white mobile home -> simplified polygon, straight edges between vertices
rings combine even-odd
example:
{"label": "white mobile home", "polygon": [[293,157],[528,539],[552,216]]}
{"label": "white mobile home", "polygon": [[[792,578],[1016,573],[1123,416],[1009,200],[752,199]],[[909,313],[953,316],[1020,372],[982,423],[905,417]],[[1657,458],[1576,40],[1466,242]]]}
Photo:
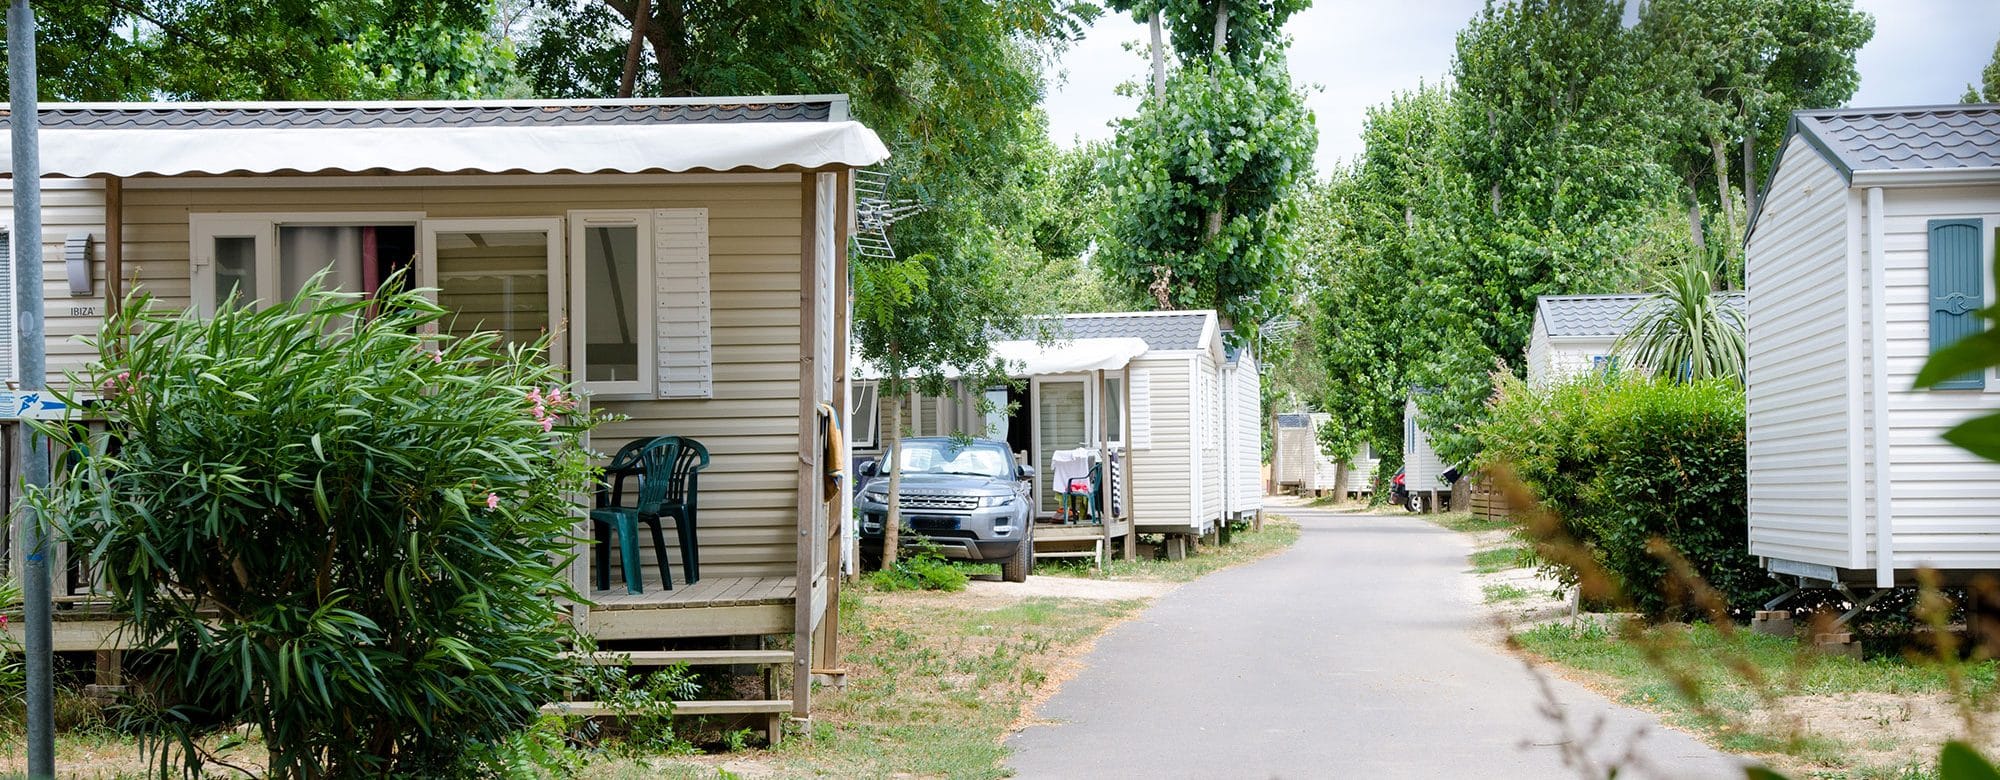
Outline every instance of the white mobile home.
{"label": "white mobile home", "polygon": [[1263,506],[1262,447],[1263,424],[1260,367],[1252,349],[1229,344],[1225,330],[1224,347],[1225,359],[1219,373],[1224,468],[1225,518],[1230,521],[1247,521],[1261,513]]}
{"label": "white mobile home", "polygon": [[[1622,356],[1617,354],[1617,343],[1637,322],[1657,298],[1651,294],[1614,294],[1606,295],[1538,296],[1526,358],[1527,383],[1532,387],[1545,388],[1572,377],[1614,369],[1619,366]],[[1742,312],[1747,304],[1742,293],[1719,293],[1722,303]]]}
{"label": "white mobile home", "polygon": [[[234,291],[253,304],[290,296],[313,272],[328,266],[345,289],[366,294],[391,273],[407,269],[461,316],[453,330],[480,327],[517,339],[556,333],[551,359],[567,369],[594,405],[625,417],[592,433],[594,449],[612,452],[629,439],[676,434],[704,442],[713,460],[700,481],[699,577],[684,569],[672,591],[653,573],[680,561],[649,560],[643,582],[594,590],[586,541],[572,563],[575,588],[591,600],[573,605],[575,623],[605,642],[777,636],[790,641],[796,669],[836,669],[841,492],[825,490],[823,406],[838,416],[845,396],[846,258],[853,170],[888,158],[879,138],[848,116],[845,96],[812,97],[654,100],[42,105],[40,112],[44,244],[16,249],[40,254],[49,283],[46,305],[50,382],[97,356],[84,342],[131,290],[149,292],[156,306],[210,310]],[[65,592],[54,643],[61,650],[116,650],[123,635],[84,583]],[[799,674],[791,699],[736,711],[806,714],[811,675]],[[0,285],[0,322],[14,320],[12,285]]]}
{"label": "white mobile home", "polygon": [[1429,435],[1423,427],[1421,414],[1414,393],[1405,403],[1403,457],[1404,462],[1405,488],[1417,500],[1420,511],[1438,511],[1448,506],[1452,485],[1442,476],[1453,468],[1442,461],[1432,447]]}
{"label": "white mobile home", "polygon": [[1372,492],[1372,479],[1379,463],[1371,445],[1364,442],[1349,462],[1344,489],[1340,487],[1339,463],[1324,454],[1320,447],[1317,433],[1320,427],[1332,419],[1330,414],[1299,412],[1277,415],[1277,434],[1274,446],[1278,451],[1279,474],[1278,483],[1281,487],[1290,487],[1304,494],[1315,494],[1339,488],[1351,493],[1364,494]]}
{"label": "white mobile home", "polygon": [[[1050,465],[1055,450],[1095,446],[1099,420],[1111,421],[1103,441],[1130,465],[1131,521],[1137,532],[1189,536],[1213,534],[1226,517],[1254,514],[1261,505],[1258,365],[1246,354],[1229,368],[1221,330],[1213,311],[1070,314],[1061,318],[1060,340],[1046,349],[1025,341],[996,341],[996,350],[1009,360],[1016,378],[1028,380],[1023,389],[958,387],[952,396],[902,400],[906,435],[970,434],[1003,439],[1037,466],[1042,512],[1052,516],[1055,506]],[[864,365],[859,373],[857,411],[879,407],[870,418],[856,417],[857,457],[877,455],[890,436],[890,401],[873,402],[876,375]],[[1048,368],[1101,344],[1134,344],[1140,348],[1094,381],[1084,374]],[[1015,406],[1013,416],[987,419],[977,403],[985,395]],[[1258,496],[1230,495],[1231,486]]]}
{"label": "white mobile home", "polygon": [[1952,105],[1939,107],[1813,111],[1794,114],[1764,197],[1748,228],[1748,500],[1750,548],[1774,572],[1798,578],[1802,584],[1851,583],[1885,587],[1910,583],[1914,568],[1932,567],[1954,576],[2000,569],[2000,465],[1983,461],[1940,438],[1943,432],[1968,418],[2000,410],[2000,377],[1989,371],[1956,378],[1935,389],[1913,389],[1913,379],[1932,352],[1983,328],[1974,311],[1994,300],[1993,262],[2000,219],[2000,105]]}

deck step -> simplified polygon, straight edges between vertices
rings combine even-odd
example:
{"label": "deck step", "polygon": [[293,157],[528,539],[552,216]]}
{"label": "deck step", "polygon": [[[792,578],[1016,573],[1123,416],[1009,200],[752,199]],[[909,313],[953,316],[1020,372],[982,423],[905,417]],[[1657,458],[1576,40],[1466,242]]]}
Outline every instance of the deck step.
{"label": "deck step", "polygon": [[[792,702],[788,700],[729,700],[725,701],[693,701],[675,702],[674,714],[687,716],[765,714],[786,713],[792,710]],[[541,711],[549,714],[594,717],[612,717],[629,714],[649,714],[641,710],[593,701],[571,701],[553,703],[542,706]]]}
{"label": "deck step", "polygon": [[1083,551],[1045,552],[1038,552],[1034,553],[1034,557],[1039,558],[1095,558],[1099,556],[1099,552],[1088,550]]}
{"label": "deck step", "polygon": [[691,651],[601,651],[589,653],[570,653],[565,655],[588,665],[607,666],[660,667],[682,664],[693,666],[739,665],[772,665],[789,664],[795,660],[795,654],[789,650],[695,650]]}

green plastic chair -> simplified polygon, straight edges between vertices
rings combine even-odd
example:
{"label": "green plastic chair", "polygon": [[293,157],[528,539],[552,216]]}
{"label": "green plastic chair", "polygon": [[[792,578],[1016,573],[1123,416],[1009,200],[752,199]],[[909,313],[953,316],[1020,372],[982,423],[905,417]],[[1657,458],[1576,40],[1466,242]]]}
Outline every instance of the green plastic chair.
{"label": "green plastic chair", "polygon": [[[674,588],[661,525],[669,518],[674,521],[681,548],[682,563],[687,583],[699,581],[698,541],[696,535],[698,472],[708,466],[709,458],[704,446],[690,439],[666,436],[628,443],[606,468],[607,476],[616,475],[609,502],[600,492],[600,503],[610,504],[592,510],[591,516],[597,527],[598,589],[609,589],[608,532],[615,531],[619,538],[622,569],[628,593],[643,593],[643,574],[639,551],[639,525],[648,525],[665,589]],[[615,505],[622,488],[622,481],[635,467],[641,479],[637,502],[631,506]],[[638,451],[627,460],[629,449]]]}
{"label": "green plastic chair", "polygon": [[[630,440],[616,452],[604,468],[602,481],[599,482],[595,495],[595,509],[613,509],[623,507],[626,479],[642,477],[643,465],[640,456],[646,446],[657,438],[648,436]],[[617,524],[611,514],[601,519],[593,512],[595,542],[594,546],[597,590],[609,589],[609,539]]]}

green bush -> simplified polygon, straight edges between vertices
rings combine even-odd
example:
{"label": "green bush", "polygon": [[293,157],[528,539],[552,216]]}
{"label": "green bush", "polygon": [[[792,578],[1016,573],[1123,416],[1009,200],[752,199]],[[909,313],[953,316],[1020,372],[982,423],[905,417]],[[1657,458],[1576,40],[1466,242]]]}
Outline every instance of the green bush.
{"label": "green bush", "polygon": [[[1773,595],[1775,586],[1748,551],[1746,497],[1745,407],[1742,387],[1728,380],[1674,384],[1637,377],[1592,376],[1537,393],[1516,380],[1505,382],[1480,433],[1487,447],[1482,466],[1507,465],[1561,521],[1564,531],[1589,549],[1637,608],[1655,617],[1689,617],[1699,611],[1667,586],[1668,563],[1647,549],[1653,538],[1664,540],[1736,611],[1746,611]],[[1576,572],[1557,572],[1573,583]]]}
{"label": "green bush", "polygon": [[[567,636],[557,598],[579,598],[566,583],[576,496],[585,490],[592,470],[578,440],[593,421],[575,412],[561,374],[545,360],[543,344],[504,350],[491,332],[459,338],[435,334],[449,313],[418,293],[388,289],[373,299],[318,290],[316,282],[295,298],[258,310],[226,306],[211,318],[158,313],[147,300],[132,301],[95,340],[102,357],[87,377],[113,432],[67,443],[86,452],[70,478],[31,498],[98,567],[138,649],[165,650],[160,706],[140,725],[163,737],[146,743],[159,773],[200,771],[200,737],[238,721],[255,724],[269,750],[273,777],[453,776],[519,736],[574,679],[561,654]],[[57,425],[47,431],[59,440],[75,435]]]}
{"label": "green bush", "polygon": [[961,591],[968,585],[969,578],[962,569],[944,558],[936,546],[920,538],[913,553],[900,558],[888,566],[871,574],[870,581],[877,589],[887,591],[922,590]]}

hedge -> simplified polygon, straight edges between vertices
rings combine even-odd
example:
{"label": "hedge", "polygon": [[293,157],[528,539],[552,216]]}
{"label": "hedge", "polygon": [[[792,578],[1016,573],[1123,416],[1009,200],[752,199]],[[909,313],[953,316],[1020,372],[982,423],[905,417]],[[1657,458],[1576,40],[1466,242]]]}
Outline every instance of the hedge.
{"label": "hedge", "polygon": [[[1668,563],[1647,549],[1651,539],[1664,539],[1738,613],[1751,610],[1774,594],[1776,586],[1748,550],[1746,492],[1745,399],[1742,387],[1731,380],[1677,384],[1630,376],[1590,376],[1539,392],[1515,380],[1503,381],[1488,421],[1481,427],[1483,467],[1507,465],[1560,522],[1563,530],[1586,546],[1636,608],[1653,617],[1688,617],[1700,613],[1668,585]],[[1577,579],[1575,571],[1558,571],[1568,582]]]}

